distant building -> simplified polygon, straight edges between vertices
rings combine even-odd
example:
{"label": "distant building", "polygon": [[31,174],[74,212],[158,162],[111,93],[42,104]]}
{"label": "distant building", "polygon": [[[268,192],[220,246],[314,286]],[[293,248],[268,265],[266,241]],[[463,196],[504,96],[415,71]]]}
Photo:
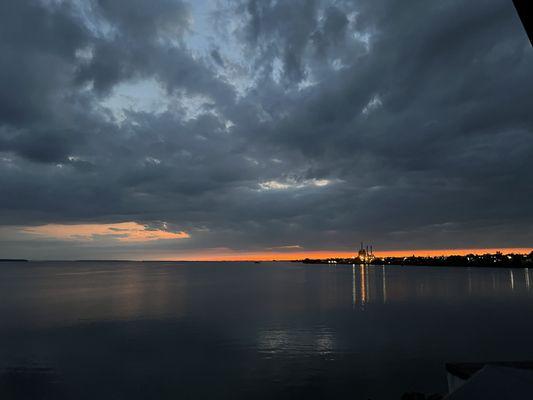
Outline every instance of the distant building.
{"label": "distant building", "polygon": [[363,242],[361,242],[361,246],[359,251],[358,252],[358,257],[363,264],[365,264],[369,263],[375,258],[373,253],[373,249],[371,245],[370,247],[370,251],[368,245],[364,249]]}

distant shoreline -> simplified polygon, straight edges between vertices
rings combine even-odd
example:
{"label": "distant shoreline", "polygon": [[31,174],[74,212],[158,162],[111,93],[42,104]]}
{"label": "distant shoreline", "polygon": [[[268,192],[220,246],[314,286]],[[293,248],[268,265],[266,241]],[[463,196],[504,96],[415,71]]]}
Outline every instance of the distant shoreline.
{"label": "distant shoreline", "polygon": [[284,262],[310,264],[335,265],[335,264],[344,265],[365,265],[384,266],[382,265],[407,266],[442,267],[485,267],[508,268],[533,268],[533,251],[528,254],[518,254],[514,253],[504,254],[500,252],[479,255],[475,254],[442,256],[421,256],[399,257],[377,257],[373,256],[369,259],[363,260],[358,257],[314,259],[307,258],[303,259],[283,260],[204,260],[122,260],[97,259],[87,260],[80,259],[76,260],[39,260],[17,259],[0,259],[0,262],[54,262],[63,263],[67,262],[82,263],[201,263],[205,262],[214,263],[253,263]]}
{"label": "distant shoreline", "polygon": [[480,255],[470,254],[462,256],[458,255],[427,257],[418,256],[404,257],[375,257],[369,260],[362,260],[358,257],[350,258],[311,259],[295,260],[292,262],[301,262],[307,264],[330,264],[386,265],[411,266],[442,267],[488,267],[511,268],[533,268],[533,251],[528,254],[504,254],[499,252],[491,254],[486,254]]}

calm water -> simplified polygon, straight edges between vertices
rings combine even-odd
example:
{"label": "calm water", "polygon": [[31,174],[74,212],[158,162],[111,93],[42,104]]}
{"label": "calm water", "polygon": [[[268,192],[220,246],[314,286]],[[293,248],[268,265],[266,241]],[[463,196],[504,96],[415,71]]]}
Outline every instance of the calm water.
{"label": "calm water", "polygon": [[283,263],[47,263],[0,263],[0,398],[101,399],[177,399],[220,398],[243,399],[306,398],[399,399],[404,391],[446,392],[446,379],[443,364],[448,361],[533,360],[533,271],[522,270],[403,267],[318,266]]}

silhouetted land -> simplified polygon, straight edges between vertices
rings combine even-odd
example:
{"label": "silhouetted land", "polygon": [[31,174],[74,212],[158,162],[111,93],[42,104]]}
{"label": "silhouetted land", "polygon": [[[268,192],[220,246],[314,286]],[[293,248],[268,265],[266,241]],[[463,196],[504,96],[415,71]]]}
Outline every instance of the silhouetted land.
{"label": "silhouetted land", "polygon": [[[412,266],[475,267],[491,267],[514,268],[524,268],[533,267],[533,252],[526,254],[504,254],[499,252],[494,254],[486,254],[480,255],[470,254],[462,256],[458,255],[429,257],[412,256],[408,257],[376,257],[372,261],[365,263],[372,265],[393,265]],[[308,259],[300,260],[295,260],[295,262],[301,262],[311,264],[365,264],[362,260],[357,257],[353,258]]]}
{"label": "silhouetted land", "polygon": [[28,262],[28,260],[26,259],[0,259],[0,262]]}

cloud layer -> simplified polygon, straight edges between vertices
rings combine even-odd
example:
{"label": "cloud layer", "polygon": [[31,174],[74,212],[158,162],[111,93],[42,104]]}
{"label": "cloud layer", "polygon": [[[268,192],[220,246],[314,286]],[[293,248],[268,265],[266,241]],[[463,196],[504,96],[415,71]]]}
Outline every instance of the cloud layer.
{"label": "cloud layer", "polygon": [[[151,256],[220,250],[257,251],[295,246],[300,250],[348,250],[361,240],[372,240],[378,249],[470,247],[527,247],[533,242],[533,113],[533,51],[511,2],[491,0],[482,3],[379,0],[233,0],[224,2],[165,0],[109,1],[26,0],[0,4],[0,225],[1,256],[61,258],[63,254],[112,257],[127,252]],[[80,239],[78,244],[52,236],[40,239],[24,233],[43,225],[122,224],[168,232],[169,237],[128,245],[126,249]],[[186,241],[173,235],[190,235]]]}

